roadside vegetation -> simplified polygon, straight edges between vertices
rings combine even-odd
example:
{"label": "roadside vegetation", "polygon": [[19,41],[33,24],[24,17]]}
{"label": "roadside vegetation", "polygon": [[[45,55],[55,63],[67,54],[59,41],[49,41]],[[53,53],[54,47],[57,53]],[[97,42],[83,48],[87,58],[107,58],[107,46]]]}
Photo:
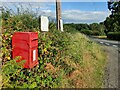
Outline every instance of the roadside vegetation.
{"label": "roadside vegetation", "polygon": [[[82,34],[77,30],[73,28],[68,26],[63,28],[66,30],[63,32],[57,31],[54,22],[51,22],[49,26],[49,32],[41,32],[39,28],[39,18],[30,13],[26,13],[18,15],[13,15],[8,11],[3,11],[2,18],[2,48],[1,47],[2,53],[0,53],[0,54],[2,61],[2,68],[1,72],[2,76],[2,84],[0,84],[3,88],[98,88],[102,87],[103,83],[104,70],[105,62],[105,54],[101,47],[97,44],[89,40],[86,36]],[[19,57],[12,59],[11,52],[12,52],[11,41],[12,35],[16,32],[27,32],[25,31],[34,32],[38,32],[39,36],[38,55],[39,65],[30,70],[22,68],[22,64],[23,65],[25,61],[23,60],[22,62],[16,63],[16,60],[21,57]]]}

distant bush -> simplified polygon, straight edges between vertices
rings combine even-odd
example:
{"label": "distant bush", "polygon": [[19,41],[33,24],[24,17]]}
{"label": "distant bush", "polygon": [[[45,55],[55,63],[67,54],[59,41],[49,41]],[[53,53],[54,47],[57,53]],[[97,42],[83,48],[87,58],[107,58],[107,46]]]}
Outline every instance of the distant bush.
{"label": "distant bush", "polygon": [[84,34],[91,35],[92,33],[92,31],[88,30],[81,30],[80,32]]}
{"label": "distant bush", "polygon": [[119,40],[120,42],[120,32],[110,32],[107,34],[107,38],[110,39],[115,40]]}
{"label": "distant bush", "polygon": [[92,30],[91,35],[99,36],[100,34],[100,32],[98,31],[93,31]]}
{"label": "distant bush", "polygon": [[92,35],[96,36],[100,35],[99,31],[86,30],[84,29],[80,31],[82,33],[88,35]]}
{"label": "distant bush", "polygon": [[65,32],[74,33],[78,32],[80,31],[76,30],[76,28],[72,26],[70,26],[64,25],[64,30]]}

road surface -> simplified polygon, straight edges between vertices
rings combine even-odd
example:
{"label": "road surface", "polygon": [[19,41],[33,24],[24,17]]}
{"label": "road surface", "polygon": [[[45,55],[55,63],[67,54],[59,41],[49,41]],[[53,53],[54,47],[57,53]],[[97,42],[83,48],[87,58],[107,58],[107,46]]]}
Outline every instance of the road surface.
{"label": "road surface", "polygon": [[104,83],[103,88],[119,88],[120,84],[119,86],[119,82],[118,79],[120,79],[119,77],[120,73],[119,69],[120,70],[119,66],[120,68],[120,62],[119,58],[120,54],[120,43],[118,41],[114,41],[101,39],[90,37],[91,40],[98,43],[98,44],[102,45],[104,50],[107,54],[107,62],[105,70]]}

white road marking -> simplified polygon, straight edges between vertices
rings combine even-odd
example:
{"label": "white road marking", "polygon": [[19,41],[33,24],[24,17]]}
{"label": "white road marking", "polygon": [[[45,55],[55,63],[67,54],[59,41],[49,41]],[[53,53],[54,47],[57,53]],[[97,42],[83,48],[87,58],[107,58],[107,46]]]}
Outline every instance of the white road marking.
{"label": "white road marking", "polygon": [[113,45],[113,47],[119,47],[117,45]]}
{"label": "white road marking", "polygon": [[99,42],[102,44],[103,44],[103,42]]}
{"label": "white road marking", "polygon": [[109,46],[111,44],[108,43],[104,43]]}

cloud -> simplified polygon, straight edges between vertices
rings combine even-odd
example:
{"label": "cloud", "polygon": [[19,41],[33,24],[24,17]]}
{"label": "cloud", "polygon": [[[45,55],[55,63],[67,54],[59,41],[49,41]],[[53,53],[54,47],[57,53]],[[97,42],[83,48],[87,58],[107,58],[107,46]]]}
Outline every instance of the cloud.
{"label": "cloud", "polygon": [[28,2],[31,4],[32,8],[37,8],[35,9],[39,8],[43,10],[44,9],[48,9],[53,6],[55,6],[55,4],[50,2],[38,2],[40,3],[34,2],[35,3],[31,2],[32,3]]}
{"label": "cloud", "polygon": [[87,11],[73,10],[67,10],[62,13],[62,17],[65,23],[69,23],[67,22],[72,23],[89,23],[100,22],[105,20],[108,15],[109,17],[110,12],[100,11]]}
{"label": "cloud", "polygon": [[[107,18],[106,17],[110,15],[110,12],[100,11],[87,11],[73,10],[65,10],[67,11],[63,11],[62,14],[62,18],[65,24],[66,23],[89,23],[87,24],[94,23],[98,23],[103,21]],[[51,10],[47,9],[49,10],[41,10],[39,14],[42,15],[47,16],[53,19],[55,19],[56,16],[55,17],[56,14],[54,13],[56,12]]]}
{"label": "cloud", "polygon": [[53,11],[49,10],[41,10],[46,13],[51,13]]}
{"label": "cloud", "polygon": [[51,18],[51,19],[55,19],[55,12],[51,10],[47,9],[49,10],[40,10],[39,15],[43,15]]}

